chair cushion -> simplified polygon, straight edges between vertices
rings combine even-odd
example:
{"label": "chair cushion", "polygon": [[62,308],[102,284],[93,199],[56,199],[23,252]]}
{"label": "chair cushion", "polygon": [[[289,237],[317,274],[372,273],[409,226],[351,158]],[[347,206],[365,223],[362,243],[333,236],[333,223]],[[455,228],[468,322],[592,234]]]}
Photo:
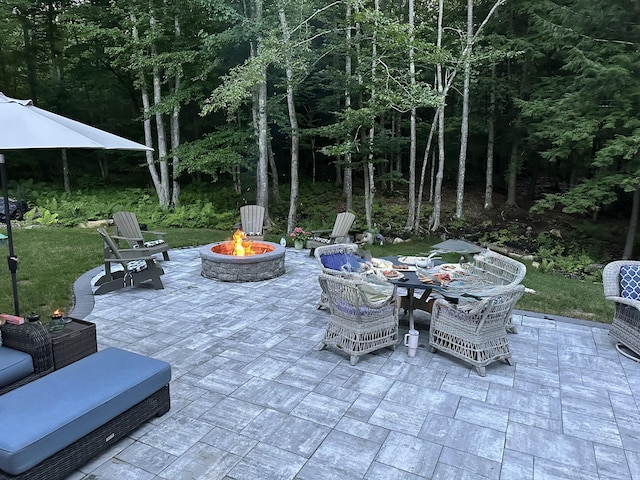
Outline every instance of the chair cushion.
{"label": "chair cushion", "polygon": [[383,302],[389,299],[393,294],[394,290],[393,285],[389,284],[375,283],[365,282],[358,285],[359,290],[366,295],[368,301],[372,303],[378,303]]}
{"label": "chair cushion", "polygon": [[135,260],[127,263],[127,270],[130,272],[139,272],[144,270],[147,269],[147,265],[146,261],[142,260]]}
{"label": "chair cushion", "polygon": [[625,298],[634,299],[640,299],[640,267],[633,265],[623,265],[620,269],[620,280],[621,296]]}
{"label": "chair cushion", "polygon": [[344,253],[337,253],[333,254],[321,255],[321,262],[324,267],[333,270],[345,272],[360,272],[364,271],[363,264],[366,263],[364,260],[352,254]]}
{"label": "chair cushion", "polygon": [[165,243],[165,241],[160,239],[156,240],[144,242],[143,246],[147,248],[149,248],[157,246]]}
{"label": "chair cushion", "polygon": [[317,237],[313,237],[309,240],[316,242],[326,244],[330,244],[331,240],[327,238]]}
{"label": "chair cushion", "polygon": [[34,372],[33,362],[32,358],[29,354],[4,346],[0,346],[0,388],[11,384],[26,377]]}

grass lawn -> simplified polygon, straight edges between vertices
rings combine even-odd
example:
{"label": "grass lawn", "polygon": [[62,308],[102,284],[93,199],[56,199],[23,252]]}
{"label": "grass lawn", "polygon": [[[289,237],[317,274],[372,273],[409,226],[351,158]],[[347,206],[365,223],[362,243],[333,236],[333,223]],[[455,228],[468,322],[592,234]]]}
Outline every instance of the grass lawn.
{"label": "grass lawn", "polygon": [[[65,312],[71,311],[73,304],[72,285],[81,274],[103,264],[102,239],[94,229],[66,228],[37,228],[27,229],[13,228],[14,251],[19,259],[17,275],[20,310],[22,316],[35,312],[46,318],[57,308]],[[526,293],[517,304],[517,309],[609,323],[613,315],[613,305],[604,300],[602,284],[580,281],[542,273],[528,265],[524,284],[537,293]],[[204,229],[185,229],[171,228],[162,230],[167,232],[165,238],[172,248],[201,245],[226,239],[230,236],[229,232]],[[402,254],[413,255],[427,252],[432,242],[424,241],[414,241],[396,245],[372,246],[373,256],[384,256]],[[14,313],[11,280],[6,263],[0,269],[0,313]],[[280,236],[267,236],[267,240],[278,242]],[[5,246],[0,251],[9,252]]]}

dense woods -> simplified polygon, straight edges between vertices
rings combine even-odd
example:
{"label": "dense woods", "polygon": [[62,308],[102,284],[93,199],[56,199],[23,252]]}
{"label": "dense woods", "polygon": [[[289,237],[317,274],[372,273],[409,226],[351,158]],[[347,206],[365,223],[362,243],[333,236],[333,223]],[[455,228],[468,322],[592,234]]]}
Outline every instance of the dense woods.
{"label": "dense woods", "polygon": [[501,191],[511,206],[524,196],[535,203],[535,210],[558,209],[596,221],[601,216],[624,216],[629,226],[624,256],[632,256],[639,207],[640,83],[640,4],[633,0],[598,2],[591,0],[469,0],[465,1],[423,0],[251,0],[45,1],[0,1],[0,91],[13,98],[31,98],[39,106],[154,147],[144,161],[138,156],[88,152],[11,155],[10,178],[48,180],[63,175],[62,161],[67,162],[73,179],[64,178],[69,190],[84,176],[107,184],[126,180],[154,187],[160,204],[170,210],[181,203],[180,186],[190,183],[232,179],[238,194],[250,189],[256,202],[267,207],[278,199],[279,183],[289,184],[288,231],[296,225],[300,179],[337,184],[347,209],[353,208],[354,189],[363,192],[366,225],[375,226],[374,199],[384,191],[401,191],[409,205],[405,228],[411,232],[437,232],[441,225],[443,188],[456,189],[456,218],[465,216],[465,185],[482,186],[484,209],[494,208],[493,192]]}

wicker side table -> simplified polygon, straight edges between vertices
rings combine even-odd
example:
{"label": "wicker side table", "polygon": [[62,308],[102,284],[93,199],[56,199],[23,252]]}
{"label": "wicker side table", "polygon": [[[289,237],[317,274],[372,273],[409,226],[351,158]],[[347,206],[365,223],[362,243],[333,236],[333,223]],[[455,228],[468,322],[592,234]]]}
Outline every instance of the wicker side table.
{"label": "wicker side table", "polygon": [[71,322],[66,324],[64,330],[57,332],[49,332],[52,343],[55,371],[97,351],[96,327],[94,323],[78,319],[71,318]]}

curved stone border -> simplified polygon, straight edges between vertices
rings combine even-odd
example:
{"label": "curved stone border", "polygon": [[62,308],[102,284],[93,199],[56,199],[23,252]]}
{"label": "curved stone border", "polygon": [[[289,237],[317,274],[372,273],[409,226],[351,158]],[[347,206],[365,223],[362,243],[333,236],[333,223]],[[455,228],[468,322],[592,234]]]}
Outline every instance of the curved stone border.
{"label": "curved stone border", "polygon": [[206,245],[199,250],[202,264],[202,277],[228,282],[250,282],[266,280],[280,276],[285,273],[285,247],[275,243],[261,241],[253,243],[266,245],[273,247],[272,251],[256,255],[242,256],[225,255],[213,252],[212,248],[227,242],[219,242]]}

